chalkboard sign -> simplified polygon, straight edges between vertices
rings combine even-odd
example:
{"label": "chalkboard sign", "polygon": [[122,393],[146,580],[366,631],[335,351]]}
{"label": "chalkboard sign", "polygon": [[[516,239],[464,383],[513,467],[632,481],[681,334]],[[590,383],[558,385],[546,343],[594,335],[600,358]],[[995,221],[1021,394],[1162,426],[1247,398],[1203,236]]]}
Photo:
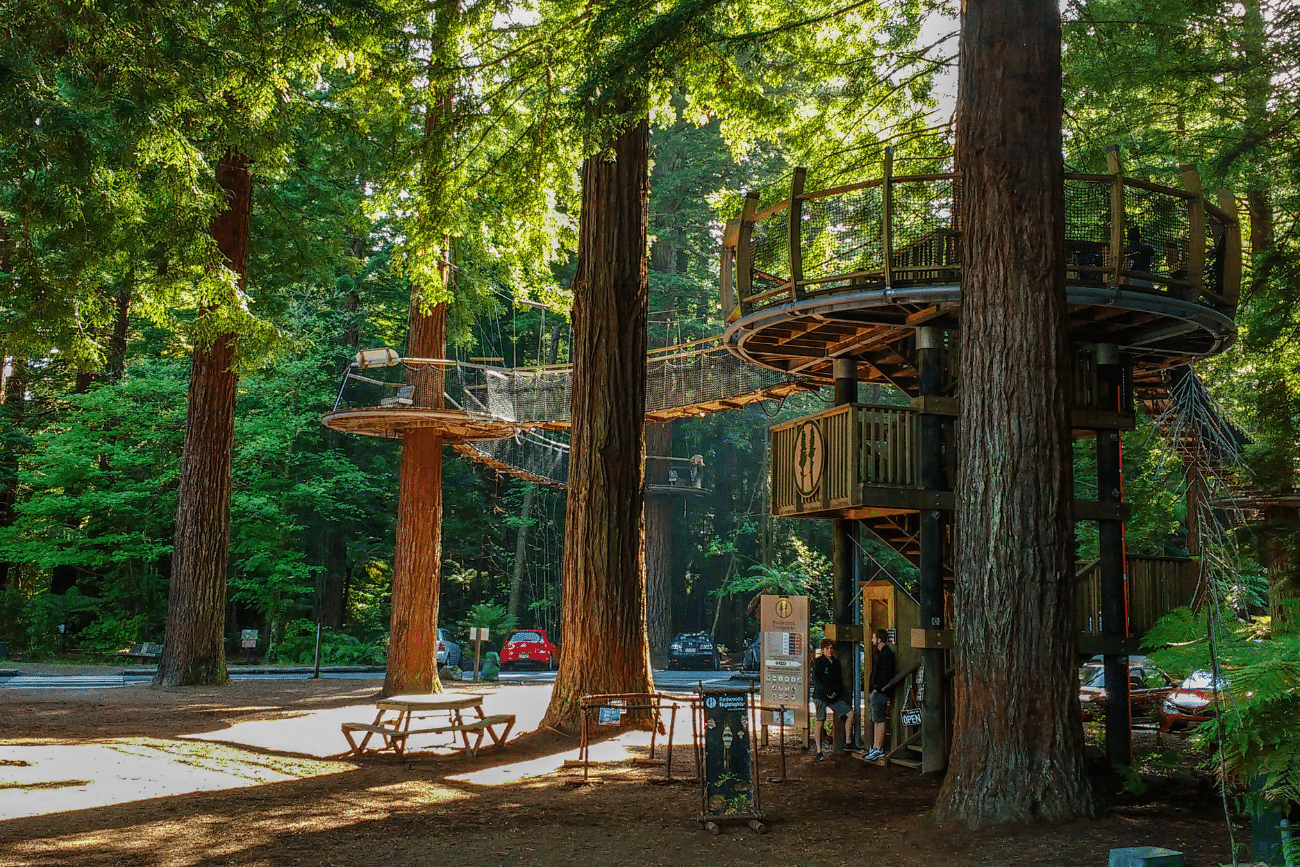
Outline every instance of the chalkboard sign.
{"label": "chalkboard sign", "polygon": [[704,813],[707,818],[757,816],[751,735],[749,728],[748,693],[735,691],[702,692],[700,696],[704,723],[704,762],[703,789]]}

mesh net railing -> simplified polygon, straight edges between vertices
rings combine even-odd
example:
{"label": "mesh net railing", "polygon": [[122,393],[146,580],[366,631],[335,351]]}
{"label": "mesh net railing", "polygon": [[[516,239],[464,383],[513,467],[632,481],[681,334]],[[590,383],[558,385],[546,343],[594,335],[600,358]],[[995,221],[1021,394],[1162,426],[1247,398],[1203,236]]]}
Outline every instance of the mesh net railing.
{"label": "mesh net railing", "polygon": [[892,254],[893,282],[897,284],[944,282],[956,280],[961,259],[960,236],[958,232],[959,181],[951,177],[932,179],[903,179],[895,183],[892,190]]}
{"label": "mesh net railing", "polygon": [[[819,281],[852,273],[883,275],[884,255],[883,187],[878,184],[802,201],[801,240],[803,274],[805,279]],[[826,282],[811,289],[830,288],[849,282],[847,277],[842,280]]]}
{"label": "mesh net railing", "polygon": [[[570,418],[572,395],[572,368],[568,366],[508,369],[465,363],[402,361],[394,366],[347,371],[334,409],[383,408],[442,409],[465,412],[526,426],[566,425]],[[647,387],[645,411],[650,414],[700,406],[707,411],[723,408],[713,404],[744,396],[761,394],[766,390],[798,380],[792,376],[745,363],[729,352],[718,337],[685,346],[658,350],[647,356]],[[442,406],[435,399],[440,382],[445,392]]]}
{"label": "mesh net railing", "polygon": [[[883,284],[886,254],[891,256],[892,282],[899,285],[948,283],[960,279],[962,182],[955,176],[895,177],[888,186],[892,204],[889,247],[886,251],[884,181],[874,181],[832,191],[808,193],[800,198],[801,291],[808,294]],[[1190,279],[1193,198],[1175,187],[1150,188],[1148,183],[1122,178],[1125,228],[1138,227],[1144,240],[1127,248],[1120,263],[1112,260],[1112,177],[1073,176],[1065,178],[1064,197],[1067,272],[1071,281],[1101,285],[1114,284],[1119,265],[1119,284],[1138,290],[1156,291],[1187,300],[1196,300],[1200,287]],[[747,301],[769,304],[782,302],[787,296],[775,291],[788,284],[791,276],[788,209],[782,208],[754,223],[751,232],[751,290]],[[1207,213],[1204,283],[1210,304],[1227,306],[1223,272],[1225,221]]]}
{"label": "mesh net railing", "polygon": [[498,370],[486,366],[444,361],[405,359],[390,366],[347,370],[333,410],[368,408],[394,408],[443,409],[499,418],[510,418],[502,412],[509,408],[498,402],[493,404],[489,382],[501,374]]}
{"label": "mesh net railing", "polygon": [[753,252],[751,295],[756,295],[777,289],[788,280],[791,272],[789,252],[789,219],[783,210],[754,225],[751,240]]}
{"label": "mesh net railing", "polygon": [[467,441],[459,449],[462,453],[497,470],[546,485],[560,487],[566,485],[569,463],[569,444],[567,434],[524,430],[506,439]]}
{"label": "mesh net railing", "polygon": [[1190,200],[1159,191],[1151,190],[1126,184],[1124,192],[1124,208],[1128,226],[1139,230],[1142,238],[1141,245],[1149,245],[1149,252],[1127,252],[1124,268],[1132,274],[1149,273],[1152,277],[1130,276],[1129,283],[1140,287],[1143,281],[1156,285],[1168,285],[1173,292],[1180,294],[1178,281],[1186,281],[1188,277],[1189,241],[1191,234]]}

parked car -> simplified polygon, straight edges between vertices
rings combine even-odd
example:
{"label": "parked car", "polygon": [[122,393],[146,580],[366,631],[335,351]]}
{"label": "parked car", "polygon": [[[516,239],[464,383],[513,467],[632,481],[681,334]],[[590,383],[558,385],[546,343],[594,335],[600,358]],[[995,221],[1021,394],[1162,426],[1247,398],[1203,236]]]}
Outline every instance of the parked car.
{"label": "parked car", "polygon": [[719,653],[709,634],[702,632],[680,633],[675,636],[669,646],[669,654],[668,669],[719,671],[721,666]]}
{"label": "parked car", "polygon": [[528,664],[551,669],[555,668],[558,661],[558,650],[549,640],[545,631],[540,629],[518,629],[512,631],[506,638],[500,652],[500,664],[502,671],[524,664]]}
{"label": "parked car", "polygon": [[1197,670],[1187,677],[1162,701],[1160,708],[1160,732],[1171,732],[1192,726],[1213,718],[1218,711],[1218,707],[1229,687],[1229,682],[1222,674],[1216,675],[1210,670]]}
{"label": "parked car", "polygon": [[[1173,689],[1173,680],[1144,656],[1130,656],[1128,662],[1130,713],[1132,719],[1146,718],[1152,720],[1156,718],[1160,704]],[[1100,660],[1095,659],[1084,666],[1081,675],[1083,679],[1079,688],[1080,707],[1084,719],[1099,719],[1104,716],[1106,696],[1104,668]]]}
{"label": "parked car", "polygon": [[451,640],[448,630],[440,627],[437,631],[438,642],[436,654],[436,662],[439,667],[448,666],[459,667],[461,656],[461,649],[460,645]]}

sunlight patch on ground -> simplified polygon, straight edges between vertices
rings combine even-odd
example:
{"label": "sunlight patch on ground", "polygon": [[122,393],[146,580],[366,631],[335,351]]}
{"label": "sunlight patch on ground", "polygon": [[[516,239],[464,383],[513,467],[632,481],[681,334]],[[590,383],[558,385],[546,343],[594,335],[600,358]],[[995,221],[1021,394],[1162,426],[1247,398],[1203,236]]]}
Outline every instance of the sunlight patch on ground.
{"label": "sunlight patch on ground", "polygon": [[40,741],[11,741],[0,744],[0,763],[4,768],[4,785],[0,787],[0,820],[105,806],[143,799],[205,791],[223,790],[349,771],[355,765],[282,756],[267,756],[224,745],[146,738],[69,745]]}

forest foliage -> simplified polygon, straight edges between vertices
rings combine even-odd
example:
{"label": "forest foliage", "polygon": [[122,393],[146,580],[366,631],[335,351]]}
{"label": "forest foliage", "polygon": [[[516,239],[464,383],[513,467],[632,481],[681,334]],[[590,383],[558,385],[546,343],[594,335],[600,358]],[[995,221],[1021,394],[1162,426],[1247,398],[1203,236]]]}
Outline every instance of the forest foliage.
{"label": "forest foliage", "polygon": [[[268,655],[300,661],[319,621],[326,624],[326,661],[382,661],[399,453],[393,441],[344,436],[320,426],[357,349],[404,344],[412,283],[450,304],[450,354],[502,358],[507,366],[566,360],[578,165],[613,122],[603,96],[635,85],[652,119],[650,346],[689,342],[722,331],[716,284],[718,236],[746,189],[760,190],[765,204],[784,197],[794,165],[808,166],[810,187],[878,176],[885,146],[912,172],[950,169],[950,110],[941,99],[957,52],[944,11],[910,0],[865,4],[673,1],[616,4],[465,2],[462,40],[450,65],[429,57],[436,20],[415,0],[105,4],[0,2],[0,355],[5,358],[0,436],[0,641],[30,657],[70,648],[108,654],[134,641],[163,640],[189,352],[218,325],[240,335],[227,630],[233,654],[240,629],[259,628]],[[1294,493],[1300,389],[1297,217],[1300,213],[1299,11],[1286,2],[1073,0],[1064,10],[1067,166],[1102,172],[1105,146],[1118,142],[1130,172],[1163,181],[1185,163],[1197,163],[1207,188],[1237,192],[1250,246],[1238,344],[1201,368],[1214,391],[1253,438],[1242,474],[1279,495]],[[673,454],[705,456],[708,494],[684,501],[673,526],[674,629],[712,629],[733,648],[753,629],[747,597],[764,586],[820,586],[830,534],[824,522],[774,521],[766,509],[766,427],[825,405],[816,395],[674,424]],[[525,517],[523,483],[447,453],[442,621],[456,630],[478,606],[505,604],[522,524],[526,522],[524,623],[557,633],[564,494],[543,489]],[[1186,553],[1183,475],[1149,423],[1125,437],[1130,552]],[[212,165],[232,141],[251,156],[255,190],[247,289],[239,294],[219,262],[208,229],[219,202]],[[429,95],[449,89],[454,156],[428,150]],[[454,241],[455,295],[434,278],[445,237]],[[863,542],[905,584],[912,568],[882,544]],[[447,195],[433,203],[417,196],[432,167]],[[1095,471],[1082,448],[1075,462],[1082,497]],[[1238,578],[1262,574],[1247,538]],[[1282,523],[1275,538],[1296,551],[1296,522]],[[1092,557],[1091,531],[1080,525],[1080,559]],[[1235,611],[1259,611],[1258,587]],[[223,321],[204,322],[219,301]],[[589,25],[595,41],[570,38]]]}

